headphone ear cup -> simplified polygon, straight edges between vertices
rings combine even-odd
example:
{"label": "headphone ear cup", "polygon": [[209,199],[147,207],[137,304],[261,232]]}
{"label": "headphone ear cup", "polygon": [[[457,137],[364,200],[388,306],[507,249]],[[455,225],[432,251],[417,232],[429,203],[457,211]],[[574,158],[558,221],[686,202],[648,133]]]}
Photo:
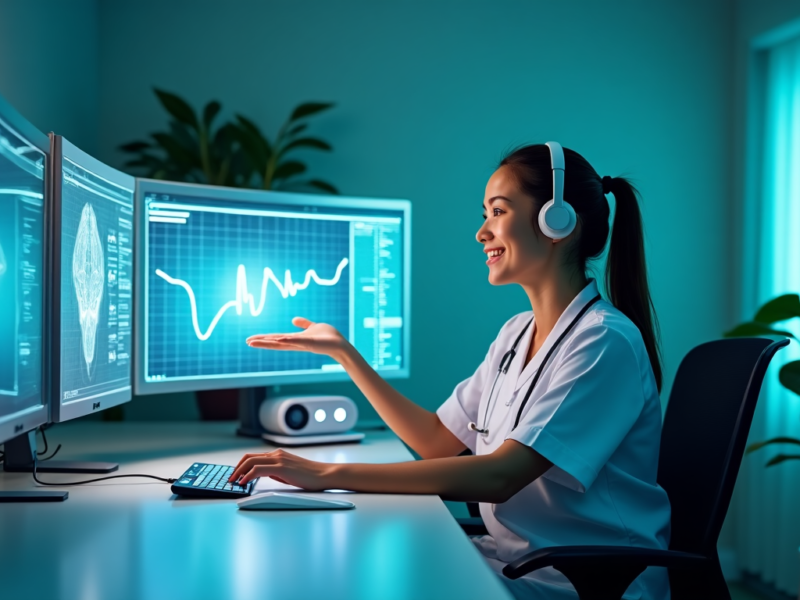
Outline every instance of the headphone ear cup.
{"label": "headphone ear cup", "polygon": [[561,206],[555,206],[554,200],[549,200],[541,209],[538,215],[538,221],[540,228],[544,235],[555,240],[566,238],[574,229],[576,224],[576,218],[575,211],[565,200]]}

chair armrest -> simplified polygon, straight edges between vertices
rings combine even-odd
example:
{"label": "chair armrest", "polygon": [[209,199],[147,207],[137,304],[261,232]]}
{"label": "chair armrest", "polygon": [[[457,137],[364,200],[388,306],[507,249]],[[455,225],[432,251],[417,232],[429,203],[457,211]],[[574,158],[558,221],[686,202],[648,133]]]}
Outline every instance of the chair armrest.
{"label": "chair armrest", "polygon": [[508,578],[515,579],[538,569],[551,566],[560,571],[573,568],[610,569],[621,567],[641,567],[643,571],[647,566],[672,567],[699,567],[706,563],[708,559],[702,555],[676,551],[624,546],[563,546],[546,548],[534,551],[507,565],[502,572]]}
{"label": "chair armrest", "polygon": [[482,518],[478,517],[470,517],[466,518],[457,518],[456,520],[467,535],[487,535],[488,532]]}

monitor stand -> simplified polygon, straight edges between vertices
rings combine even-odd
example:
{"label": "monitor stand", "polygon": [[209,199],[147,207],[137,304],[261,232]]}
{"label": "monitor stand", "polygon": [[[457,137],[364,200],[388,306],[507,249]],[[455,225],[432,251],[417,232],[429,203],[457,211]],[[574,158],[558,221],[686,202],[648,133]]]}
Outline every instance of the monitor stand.
{"label": "monitor stand", "polygon": [[[36,432],[32,431],[16,437],[4,443],[4,454],[3,469],[7,472],[33,472],[34,461],[36,457]],[[107,473],[115,471],[120,467],[117,463],[103,462],[65,461],[50,460],[44,461],[38,460],[36,464],[36,471],[40,473]]]}
{"label": "monitor stand", "polygon": [[[0,503],[33,502],[58,502],[65,501],[68,497],[68,492],[64,491],[34,491],[30,490],[18,491],[8,491],[4,490],[0,492]],[[11,442],[6,442],[4,445],[5,456],[8,457],[8,446]],[[35,444],[35,431],[29,433],[33,438]],[[24,434],[18,437],[24,437],[29,434]],[[3,459],[5,464],[6,458]]]}
{"label": "monitor stand", "polygon": [[238,436],[260,438],[266,431],[261,424],[259,417],[259,413],[260,405],[267,396],[267,387],[256,387],[254,388],[244,388],[239,390],[239,412],[240,424],[236,432]]}

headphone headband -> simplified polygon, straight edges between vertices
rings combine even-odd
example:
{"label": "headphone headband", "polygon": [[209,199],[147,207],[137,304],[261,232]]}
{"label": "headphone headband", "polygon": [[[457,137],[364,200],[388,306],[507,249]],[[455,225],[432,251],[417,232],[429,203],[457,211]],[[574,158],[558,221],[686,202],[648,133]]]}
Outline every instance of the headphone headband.
{"label": "headphone headband", "polygon": [[538,220],[543,233],[552,239],[562,239],[573,231],[576,223],[576,216],[573,208],[564,199],[565,160],[563,149],[558,142],[547,142],[546,145],[550,151],[553,182],[553,198],[543,206],[540,211]]}
{"label": "headphone headband", "polygon": [[553,199],[555,206],[563,206],[564,200],[564,196],[563,192],[564,188],[565,160],[562,146],[557,142],[551,142],[546,143],[550,151],[551,157],[551,165],[553,181]]}
{"label": "headphone headband", "polygon": [[556,169],[565,170],[565,160],[562,146],[557,142],[551,142],[546,142],[546,146],[550,149],[551,159],[551,168]]}

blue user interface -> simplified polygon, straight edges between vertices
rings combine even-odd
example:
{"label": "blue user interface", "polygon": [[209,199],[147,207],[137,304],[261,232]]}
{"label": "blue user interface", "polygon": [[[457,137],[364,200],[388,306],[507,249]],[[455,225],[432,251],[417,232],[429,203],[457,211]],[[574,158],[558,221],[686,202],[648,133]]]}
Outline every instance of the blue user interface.
{"label": "blue user interface", "polygon": [[0,417],[17,413],[41,404],[42,368],[42,308],[44,200],[45,190],[45,153],[29,143],[0,118]]}
{"label": "blue user interface", "polygon": [[62,162],[61,211],[61,307],[60,400],[62,404],[101,397],[107,400],[120,393],[130,395],[131,381],[133,243],[133,190],[113,182],[65,156]]}
{"label": "blue user interface", "polygon": [[279,198],[270,204],[212,200],[184,195],[145,193],[146,223],[144,294],[144,382],[185,381],[214,378],[237,378],[296,375],[310,378],[343,369],[327,356],[305,352],[260,350],[248,347],[244,339],[255,334],[299,331],[290,322],[295,315],[331,325],[340,331],[379,372],[405,369],[403,328],[407,326],[404,311],[404,211],[280,203]]}

